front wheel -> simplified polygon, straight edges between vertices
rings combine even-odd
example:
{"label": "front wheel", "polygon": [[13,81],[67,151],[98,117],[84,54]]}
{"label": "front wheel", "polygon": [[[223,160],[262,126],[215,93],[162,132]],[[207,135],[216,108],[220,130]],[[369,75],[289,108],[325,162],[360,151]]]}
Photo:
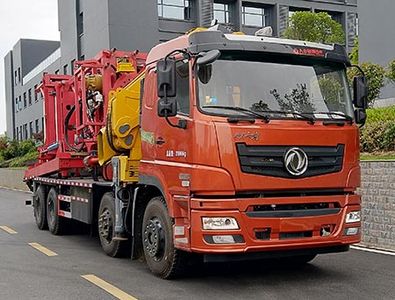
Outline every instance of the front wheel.
{"label": "front wheel", "polygon": [[183,273],[188,263],[188,253],[175,249],[173,241],[173,223],[168,213],[166,205],[163,197],[156,197],[151,199],[146,208],[144,215],[142,227],[142,241],[145,259],[149,268],[155,275],[165,279],[173,278]]}

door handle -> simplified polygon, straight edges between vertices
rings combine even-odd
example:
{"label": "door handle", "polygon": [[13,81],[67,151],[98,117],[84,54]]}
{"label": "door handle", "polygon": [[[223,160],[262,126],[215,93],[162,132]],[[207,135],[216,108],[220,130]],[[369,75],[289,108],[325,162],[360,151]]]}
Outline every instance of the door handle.
{"label": "door handle", "polygon": [[165,143],[165,141],[162,137],[158,137],[156,141],[157,146],[158,145],[161,145]]}

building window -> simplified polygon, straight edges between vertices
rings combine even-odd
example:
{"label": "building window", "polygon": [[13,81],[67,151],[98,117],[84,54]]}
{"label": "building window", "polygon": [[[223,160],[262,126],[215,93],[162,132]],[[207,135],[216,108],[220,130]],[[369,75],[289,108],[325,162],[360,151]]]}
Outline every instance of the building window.
{"label": "building window", "polygon": [[214,19],[215,19],[219,22],[217,23],[226,24],[230,24],[231,22],[230,17],[231,15],[230,10],[230,6],[229,4],[219,3],[214,3]]}
{"label": "building window", "polygon": [[17,75],[17,70],[15,70],[14,74],[15,72],[14,83],[16,86],[18,82],[17,81],[18,76]]}
{"label": "building window", "polygon": [[70,74],[73,75],[74,73],[75,59],[73,59],[70,64]]}
{"label": "building window", "polygon": [[19,138],[19,129],[17,126],[16,130],[16,134],[15,139],[18,140]]}
{"label": "building window", "polygon": [[22,124],[19,128],[19,140],[22,140]]}
{"label": "building window", "polygon": [[268,25],[268,10],[264,8],[253,7],[247,6],[243,6],[242,9],[242,17],[243,25],[248,26],[260,27],[264,27]]}
{"label": "building window", "polygon": [[39,120],[37,118],[35,121],[35,132],[38,133],[40,132],[39,124]]}
{"label": "building window", "polygon": [[23,139],[26,140],[28,139],[28,135],[27,124],[24,124],[23,127]]}
{"label": "building window", "polygon": [[59,74],[59,70],[58,68],[55,72],[56,76],[57,75]]}
{"label": "building window", "polygon": [[34,96],[35,102],[38,102],[38,98],[37,87],[37,83],[34,87]]}
{"label": "building window", "polygon": [[157,0],[158,6],[158,16],[162,18],[176,19],[185,20],[190,20],[191,18],[191,0]]}
{"label": "building window", "polygon": [[22,82],[21,81],[21,70],[19,66],[18,71],[18,83]]}
{"label": "building window", "polygon": [[32,92],[31,87],[28,91],[28,103],[30,107],[32,104]]}
{"label": "building window", "polygon": [[31,139],[33,136],[33,132],[34,134],[33,129],[33,122],[31,122],[33,121],[29,122],[29,138]]}
{"label": "building window", "polygon": [[63,71],[64,75],[67,75],[68,65],[67,64],[63,66]]}
{"label": "building window", "polygon": [[23,107],[26,108],[27,106],[27,96],[25,91],[23,94]]}
{"label": "building window", "polygon": [[81,57],[83,48],[83,44],[84,28],[84,15],[81,9],[79,2],[77,4],[77,12],[78,10],[77,19],[77,53],[79,58]]}
{"label": "building window", "polygon": [[21,111],[22,109],[22,99],[20,95],[19,97],[18,106],[18,110]]}
{"label": "building window", "polygon": [[15,98],[15,111],[18,112],[19,111],[19,107],[18,98]]}
{"label": "building window", "polygon": [[77,25],[77,32],[79,36],[82,36],[84,32],[84,16],[83,12],[80,12],[78,16]]}

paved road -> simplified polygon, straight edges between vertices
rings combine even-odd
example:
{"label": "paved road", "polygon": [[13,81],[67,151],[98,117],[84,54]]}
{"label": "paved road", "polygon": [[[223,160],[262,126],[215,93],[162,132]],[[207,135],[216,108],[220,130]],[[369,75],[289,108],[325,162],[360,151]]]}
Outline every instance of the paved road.
{"label": "paved road", "polygon": [[[101,250],[98,240],[83,234],[58,237],[37,229],[34,222],[31,207],[24,206],[24,201],[30,198],[30,194],[0,189],[0,226],[9,226],[0,228],[0,299],[116,299],[105,290],[99,287],[104,279],[107,290],[117,287],[114,293],[127,299],[204,299],[375,299],[395,299],[395,256],[378,254],[355,250],[345,253],[319,256],[313,262],[302,268],[291,269],[268,266],[264,263],[232,264],[215,264],[206,266],[201,272],[190,277],[173,281],[162,280],[153,276],[142,262],[125,259],[114,259],[106,256]],[[54,252],[50,257],[34,248],[28,243],[36,243]],[[80,276],[89,274],[95,275],[89,277],[94,283]],[[11,229],[17,232],[13,234],[7,233]]]}

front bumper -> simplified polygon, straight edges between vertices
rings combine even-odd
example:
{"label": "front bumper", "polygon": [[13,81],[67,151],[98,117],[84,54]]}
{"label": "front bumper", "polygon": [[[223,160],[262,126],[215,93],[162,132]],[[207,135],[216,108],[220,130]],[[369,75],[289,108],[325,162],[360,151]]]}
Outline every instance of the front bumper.
{"label": "front bumper", "polygon": [[[289,198],[262,198],[240,199],[228,199],[224,200],[191,198],[190,203],[190,238],[189,251],[208,254],[222,254],[262,252],[283,251],[307,249],[321,249],[322,253],[324,248],[343,249],[349,245],[360,242],[360,229],[356,235],[345,235],[346,228],[360,228],[361,222],[345,224],[345,217],[348,212],[360,210],[360,195],[349,195]],[[300,204],[318,203],[337,203],[339,209],[311,215],[299,214],[292,216],[273,217],[265,215],[252,215],[248,209],[257,205]],[[202,230],[202,217],[232,217],[236,219],[239,225],[239,229],[233,230]],[[216,244],[211,237],[215,235],[231,235],[237,237],[235,243]],[[323,228],[329,229],[330,233],[323,234]]]}

